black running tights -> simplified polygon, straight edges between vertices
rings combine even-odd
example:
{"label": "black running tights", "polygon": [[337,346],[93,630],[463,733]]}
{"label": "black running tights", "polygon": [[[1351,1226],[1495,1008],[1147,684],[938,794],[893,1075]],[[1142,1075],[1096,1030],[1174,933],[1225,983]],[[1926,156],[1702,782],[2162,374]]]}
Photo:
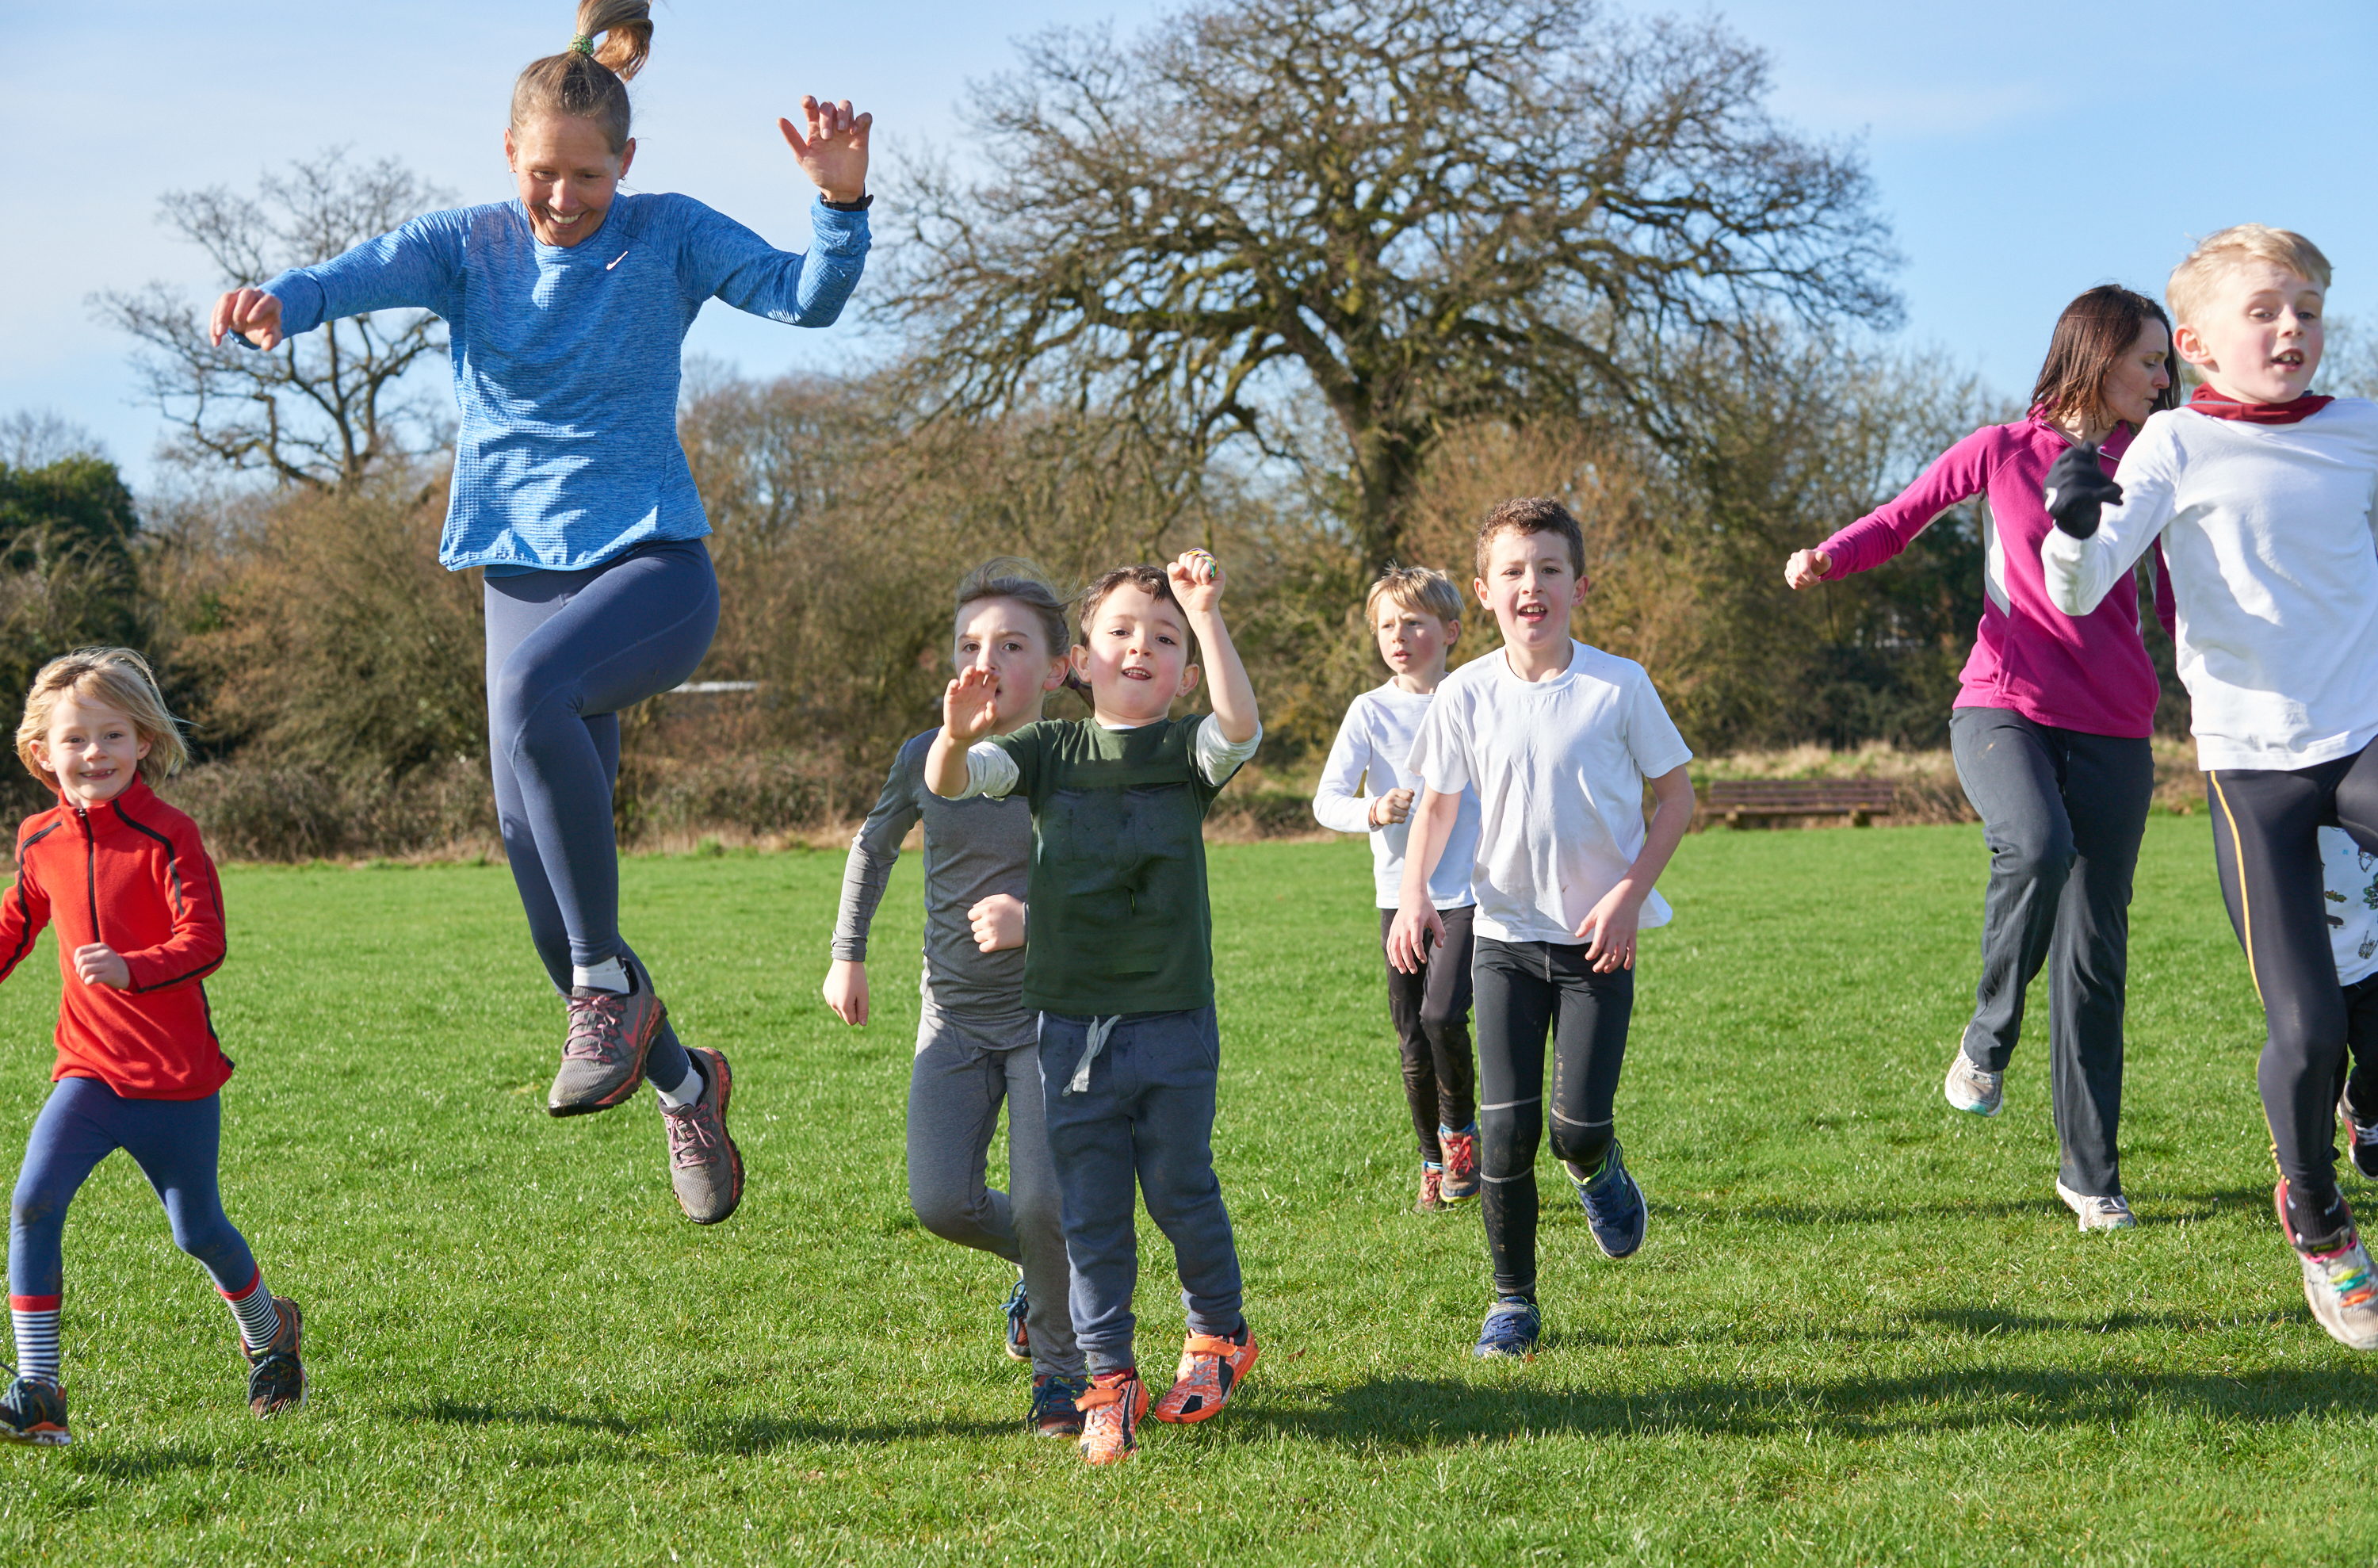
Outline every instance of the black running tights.
{"label": "black running tights", "polygon": [[2226,903],[2265,1013],[2268,1035],[2256,1075],[2280,1173],[2289,1181],[2298,1214],[2326,1213],[2336,1200],[2333,1126],[2337,1080],[2348,1043],[2346,1009],[2329,939],[2317,828],[2340,826],[2364,849],[2378,853],[2378,742],[2357,754],[2298,770],[2215,770],[2209,777],[2217,863]]}
{"label": "black running tights", "polygon": [[1627,1042],[1634,980],[1631,970],[1592,973],[1582,944],[1508,943],[1482,936],[1475,939],[1474,981],[1483,1216],[1496,1295],[1534,1295],[1538,1200],[1533,1162],[1544,1129],[1544,1063],[1547,1034],[1552,1036],[1555,1067],[1551,1110],[1551,1144],[1555,1156],[1589,1172],[1598,1167],[1614,1141],[1613,1105]]}

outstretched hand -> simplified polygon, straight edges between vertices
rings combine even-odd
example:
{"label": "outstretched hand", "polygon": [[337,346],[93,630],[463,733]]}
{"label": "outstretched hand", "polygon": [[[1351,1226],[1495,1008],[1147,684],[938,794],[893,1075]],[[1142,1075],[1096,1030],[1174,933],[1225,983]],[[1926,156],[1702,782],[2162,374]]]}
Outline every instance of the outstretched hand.
{"label": "outstretched hand", "polygon": [[991,733],[997,722],[996,702],[1000,681],[996,672],[979,666],[968,666],[946,685],[943,705],[943,731],[954,744],[966,747]]}
{"label": "outstretched hand", "polygon": [[242,335],[259,349],[270,350],[282,342],[282,305],[278,298],[254,287],[244,287],[221,296],[210,320],[210,343],[219,347],[228,333]]}
{"label": "outstretched hand", "polygon": [[804,95],[800,106],[806,126],[806,135],[789,118],[779,118],[779,128],[803,170],[829,201],[852,203],[865,197],[871,114],[854,112],[848,100],[822,103],[813,96]]}
{"label": "outstretched hand", "polygon": [[2067,448],[2053,463],[2044,481],[2042,501],[2059,530],[2077,538],[2086,538],[2097,532],[2103,506],[2120,502],[2123,488],[2102,471],[2097,445],[2093,442]]}
{"label": "outstretched hand", "polygon": [[1204,549],[1191,549],[1166,566],[1167,578],[1176,598],[1185,611],[1195,613],[1215,609],[1221,597],[1225,576],[1218,560]]}
{"label": "outstretched hand", "polygon": [[1787,561],[1784,573],[1787,585],[1795,590],[1801,590],[1826,581],[1832,570],[1832,558],[1819,549],[1803,549],[1794,553]]}

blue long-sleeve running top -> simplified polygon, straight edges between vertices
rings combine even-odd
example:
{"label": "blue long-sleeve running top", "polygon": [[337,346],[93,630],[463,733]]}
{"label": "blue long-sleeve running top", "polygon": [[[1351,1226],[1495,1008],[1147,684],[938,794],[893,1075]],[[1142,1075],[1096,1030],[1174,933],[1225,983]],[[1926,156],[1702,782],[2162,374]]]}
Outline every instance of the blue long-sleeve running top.
{"label": "blue long-sleeve running top", "polygon": [[263,286],[282,303],[283,335],[295,336],[333,319],[404,307],[430,309],[449,322],[454,389],[462,417],[440,561],[450,569],[579,571],[649,541],[699,537],[710,531],[676,430],[683,338],[708,298],[796,326],[833,324],[861,273],[870,238],[866,213],[812,207],[813,248],[807,254],[775,250],[756,234],[692,199],[672,193],[619,196],[595,232],[571,247],[539,244],[519,200],[426,213],[330,261],[284,272]]}

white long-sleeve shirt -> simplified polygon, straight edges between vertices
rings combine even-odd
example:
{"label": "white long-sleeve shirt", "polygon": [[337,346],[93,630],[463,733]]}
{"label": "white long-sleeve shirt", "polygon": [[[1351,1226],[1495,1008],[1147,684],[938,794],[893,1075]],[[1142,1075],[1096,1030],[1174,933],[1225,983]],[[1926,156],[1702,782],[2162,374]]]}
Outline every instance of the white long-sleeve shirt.
{"label": "white long-sleeve shirt", "polygon": [[2378,736],[2378,404],[2341,398],[2294,424],[2264,425],[2219,418],[2185,409],[2155,415],[2124,455],[2116,476],[2125,499],[2104,511],[2098,532],[2084,540],[2051,528],[2039,550],[2049,597],[2066,615],[2085,616],[2161,537],[2176,600],[2178,669],[2191,698],[2201,769],[2299,769],[2357,753]]}
{"label": "white long-sleeve shirt", "polygon": [[[1349,706],[1323,769],[1313,807],[1316,820],[1334,831],[1369,835],[1378,908],[1399,908],[1411,820],[1374,826],[1369,815],[1373,801],[1400,788],[1413,791],[1415,810],[1423,784],[1407,762],[1433,694],[1407,693],[1392,681],[1357,695]],[[1430,901],[1438,911],[1464,907],[1474,902],[1471,880],[1480,827],[1479,800],[1475,787],[1464,787],[1453,829],[1429,881]]]}

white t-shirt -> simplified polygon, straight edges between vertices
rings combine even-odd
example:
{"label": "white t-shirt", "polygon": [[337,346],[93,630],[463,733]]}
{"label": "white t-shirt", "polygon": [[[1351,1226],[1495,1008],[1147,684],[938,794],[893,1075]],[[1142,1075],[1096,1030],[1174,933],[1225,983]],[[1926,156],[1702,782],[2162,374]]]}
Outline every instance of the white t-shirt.
{"label": "white t-shirt", "polygon": [[2349,985],[2378,972],[2378,857],[2362,850],[2344,830],[2323,826],[2317,831],[2323,861],[2326,912],[2340,983]]}
{"label": "white t-shirt", "polygon": [[2040,549],[2049,598],[2069,616],[2087,614],[2160,537],[2177,601],[2177,669],[2190,694],[2201,769],[2299,769],[2357,753],[2378,736],[2378,404],[2341,398],[2292,425],[2257,425],[2181,409],[2154,415],[2124,454],[2116,475],[2125,500],[2105,510],[2097,534],[2081,540],[2051,527]]}
{"label": "white t-shirt", "polygon": [[[1313,807],[1317,821],[1337,832],[1369,834],[1373,856],[1376,902],[1381,909],[1398,908],[1411,820],[1374,826],[1368,815],[1372,802],[1396,789],[1410,789],[1417,797],[1423,785],[1406,762],[1434,694],[1408,693],[1392,681],[1355,696],[1345,714],[1321,775]],[[1471,905],[1471,870],[1479,835],[1479,804],[1475,790],[1462,790],[1454,828],[1429,882],[1430,901],[1438,910]]]}
{"label": "white t-shirt", "polygon": [[[1407,762],[1428,789],[1449,794],[1474,786],[1480,804],[1480,837],[1471,873],[1475,934],[1498,940],[1577,945],[1576,927],[1631,866],[1644,844],[1643,782],[1688,763],[1691,755],[1641,665],[1573,641],[1568,669],[1541,682],[1520,681],[1499,650],[1456,669],[1439,685]],[[1639,923],[1646,928],[1668,923],[1672,910],[1655,889],[1644,900]]]}

